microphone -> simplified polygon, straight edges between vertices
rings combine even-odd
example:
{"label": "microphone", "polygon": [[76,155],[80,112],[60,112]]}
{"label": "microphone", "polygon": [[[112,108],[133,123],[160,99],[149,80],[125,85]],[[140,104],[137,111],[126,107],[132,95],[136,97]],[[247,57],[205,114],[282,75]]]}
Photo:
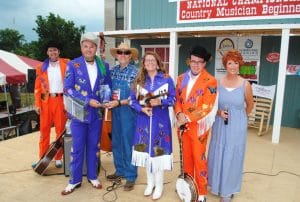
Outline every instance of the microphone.
{"label": "microphone", "polygon": [[[224,108],[224,113],[228,116],[228,107],[227,104]],[[227,125],[228,125],[228,117],[226,118],[224,120],[224,124]]]}

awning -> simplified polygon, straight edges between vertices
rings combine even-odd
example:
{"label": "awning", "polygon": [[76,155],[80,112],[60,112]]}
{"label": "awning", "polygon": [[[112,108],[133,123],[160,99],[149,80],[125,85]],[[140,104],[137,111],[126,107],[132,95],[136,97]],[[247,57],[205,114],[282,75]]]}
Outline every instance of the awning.
{"label": "awning", "polygon": [[21,84],[26,83],[28,69],[32,69],[36,67],[36,66],[42,62],[35,60],[22,56],[17,55],[6,51],[0,50],[0,84],[3,85],[7,83],[8,84]]}

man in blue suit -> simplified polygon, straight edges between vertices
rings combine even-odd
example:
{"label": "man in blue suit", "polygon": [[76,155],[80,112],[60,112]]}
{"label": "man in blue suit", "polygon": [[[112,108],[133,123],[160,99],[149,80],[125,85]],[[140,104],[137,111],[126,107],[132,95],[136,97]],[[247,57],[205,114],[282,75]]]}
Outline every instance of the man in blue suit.
{"label": "man in blue suit", "polygon": [[66,71],[64,83],[64,91],[65,95],[82,104],[84,109],[84,115],[83,119],[79,120],[78,117],[71,116],[71,122],[70,126],[73,140],[72,145],[72,160],[70,166],[71,175],[68,186],[60,193],[63,195],[67,195],[73,192],[75,188],[80,187],[82,182],[82,171],[84,159],[84,155],[86,155],[87,175],[88,180],[94,188],[99,189],[103,188],[97,177],[98,160],[97,153],[99,149],[97,145],[100,139],[100,132],[102,129],[102,114],[104,106],[100,99],[100,89],[102,85],[111,86],[111,82],[109,69],[109,65],[96,56],[97,47],[99,44],[99,39],[94,33],[86,33],[81,36],[80,43],[81,47],[82,56],[70,61]]}

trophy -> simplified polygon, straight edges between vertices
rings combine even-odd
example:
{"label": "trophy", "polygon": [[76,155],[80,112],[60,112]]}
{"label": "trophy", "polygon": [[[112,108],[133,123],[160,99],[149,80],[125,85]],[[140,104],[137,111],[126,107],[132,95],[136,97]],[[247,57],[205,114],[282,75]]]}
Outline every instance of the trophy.
{"label": "trophy", "polygon": [[[100,99],[101,103],[105,105],[105,103],[108,103],[111,99],[111,90],[108,84],[104,84],[106,85],[100,85]],[[107,121],[111,121],[108,119],[110,119],[109,115],[108,110],[109,109],[105,108],[104,120]]]}
{"label": "trophy", "polygon": [[104,104],[109,102],[111,99],[111,90],[108,84],[104,84],[106,85],[100,85],[100,99],[101,103],[105,103]]}

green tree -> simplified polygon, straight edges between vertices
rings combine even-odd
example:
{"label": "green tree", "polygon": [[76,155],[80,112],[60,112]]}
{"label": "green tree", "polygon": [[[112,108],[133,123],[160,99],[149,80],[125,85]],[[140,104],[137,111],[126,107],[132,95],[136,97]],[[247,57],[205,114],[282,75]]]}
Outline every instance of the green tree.
{"label": "green tree", "polygon": [[26,56],[33,59],[38,59],[37,54],[40,52],[38,46],[38,42],[36,41],[32,41],[28,43],[24,43],[21,47],[16,49],[15,52],[15,53],[19,55]]}
{"label": "green tree", "polygon": [[79,44],[81,35],[85,30],[85,26],[75,27],[74,22],[70,21],[66,21],[58,15],[55,16],[52,12],[47,17],[43,18],[42,16],[38,15],[36,21],[37,27],[33,29],[38,34],[39,38],[36,45],[39,51],[36,54],[38,60],[43,60],[47,57],[46,53],[47,49],[46,47],[49,41],[54,41],[59,44],[61,44],[60,56],[72,59],[79,56],[81,54],[80,50],[80,46]]}
{"label": "green tree", "polygon": [[3,50],[11,52],[15,52],[18,48],[21,48],[22,44],[25,42],[24,35],[20,34],[17,30],[7,28],[5,29],[1,29],[0,32],[0,49]]}

